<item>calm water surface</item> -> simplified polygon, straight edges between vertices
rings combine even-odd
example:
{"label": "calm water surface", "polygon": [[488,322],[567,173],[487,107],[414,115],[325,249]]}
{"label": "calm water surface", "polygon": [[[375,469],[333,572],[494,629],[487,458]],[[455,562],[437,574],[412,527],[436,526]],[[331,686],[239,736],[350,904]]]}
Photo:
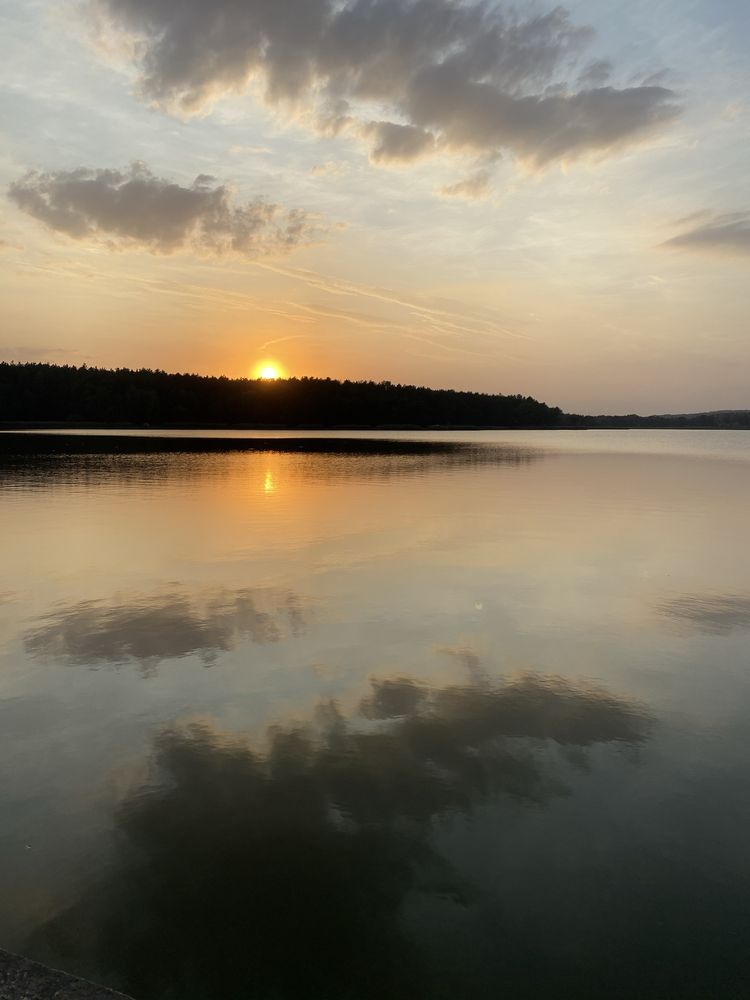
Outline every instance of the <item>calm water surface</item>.
{"label": "calm water surface", "polygon": [[71,454],[31,452],[16,437],[0,436],[0,945],[127,991],[140,1000],[360,1000],[394,998],[744,998],[750,993],[750,432],[648,432],[236,435],[230,449],[170,441],[169,449],[106,453],[78,440]]}

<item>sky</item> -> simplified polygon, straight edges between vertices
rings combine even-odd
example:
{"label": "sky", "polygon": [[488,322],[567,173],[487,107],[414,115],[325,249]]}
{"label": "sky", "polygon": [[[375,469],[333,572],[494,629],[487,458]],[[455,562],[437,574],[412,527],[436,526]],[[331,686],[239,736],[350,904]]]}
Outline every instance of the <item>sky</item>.
{"label": "sky", "polygon": [[377,380],[533,396],[573,412],[693,412],[706,409],[750,408],[750,185],[750,4],[742,0],[573,0],[564,6],[526,0],[513,4],[466,0],[0,0],[0,358],[246,376],[272,361],[287,375]]}

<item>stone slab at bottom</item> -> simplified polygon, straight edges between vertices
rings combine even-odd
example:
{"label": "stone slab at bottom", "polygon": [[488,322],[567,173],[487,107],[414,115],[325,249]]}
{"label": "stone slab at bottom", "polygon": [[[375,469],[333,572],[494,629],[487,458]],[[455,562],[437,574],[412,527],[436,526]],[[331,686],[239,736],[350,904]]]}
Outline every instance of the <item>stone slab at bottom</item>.
{"label": "stone slab at bottom", "polygon": [[123,994],[96,985],[7,952],[0,950],[0,1000],[132,1000]]}

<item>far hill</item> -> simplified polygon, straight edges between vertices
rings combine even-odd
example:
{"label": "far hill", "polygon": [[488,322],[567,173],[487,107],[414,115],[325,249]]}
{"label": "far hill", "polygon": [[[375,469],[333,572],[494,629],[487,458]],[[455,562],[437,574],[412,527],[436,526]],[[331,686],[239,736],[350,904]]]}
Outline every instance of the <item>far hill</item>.
{"label": "far hill", "polygon": [[563,419],[566,425],[596,429],[626,429],[649,428],[680,429],[750,429],[750,410],[721,410],[682,414],[668,414],[641,416],[636,414],[620,415],[604,415],[592,416],[566,415]]}
{"label": "far hill", "polygon": [[108,369],[33,363],[0,363],[0,425],[108,426],[294,428],[387,428],[750,428],[750,410],[724,410],[705,413],[641,416],[636,414],[587,416],[565,413],[531,397],[436,389],[387,382],[351,381],[304,377],[271,381],[167,373],[159,370]]}

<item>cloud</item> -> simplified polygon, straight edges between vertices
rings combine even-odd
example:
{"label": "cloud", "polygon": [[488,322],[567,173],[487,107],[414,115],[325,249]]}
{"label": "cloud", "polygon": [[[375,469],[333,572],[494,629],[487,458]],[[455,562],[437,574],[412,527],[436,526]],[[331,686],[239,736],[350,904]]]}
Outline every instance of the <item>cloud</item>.
{"label": "cloud", "polygon": [[102,244],[112,249],[136,248],[163,254],[187,251],[211,255],[235,254],[250,259],[286,253],[310,242],[320,231],[310,215],[298,209],[287,209],[259,198],[243,203],[235,202],[231,189],[224,185],[217,185],[212,177],[200,174],[189,188],[156,176],[143,163],[135,163],[125,171],[88,168],[45,173],[33,170],[9,186],[8,196],[18,207],[53,230],[74,239]]}
{"label": "cloud", "polygon": [[370,122],[361,128],[361,134],[371,139],[370,160],[376,163],[396,163],[410,162],[432,153],[435,149],[435,137],[433,133],[413,125],[405,125],[384,121]]}
{"label": "cloud", "polygon": [[[604,59],[579,65],[583,50],[594,36],[591,28],[574,25],[564,7],[525,17],[490,0],[472,3],[453,0],[260,0],[214,0],[93,0],[97,17],[107,22],[109,35],[120,36],[139,67],[139,93],[151,103],[186,117],[205,112],[219,97],[253,88],[271,108],[292,114],[318,132],[333,134],[348,130],[370,142],[372,159],[378,163],[410,162],[432,151],[493,155],[505,150],[534,167],[591,154],[607,154],[639,141],[669,123],[678,113],[672,90],[653,83],[620,89],[604,85],[611,68]],[[372,108],[380,108],[384,120],[372,121]]]}
{"label": "cloud", "polygon": [[40,346],[26,345],[15,345],[0,343],[0,359],[10,359],[15,362],[32,361],[43,361],[52,358],[59,358],[68,361],[72,358],[88,358],[88,355],[83,355],[81,351],[71,348],[63,348],[45,345]]}
{"label": "cloud", "polygon": [[733,122],[742,117],[746,110],[745,104],[741,101],[734,101],[726,105],[720,116],[723,121],[729,122]]}
{"label": "cloud", "polygon": [[480,170],[467,178],[451,185],[444,186],[438,189],[438,193],[445,197],[463,198],[470,200],[478,200],[486,197],[490,189],[490,173],[486,170]]}
{"label": "cloud", "polygon": [[750,212],[715,215],[705,212],[700,212],[681,220],[682,224],[692,223],[686,231],[659,245],[664,248],[702,252],[710,252],[734,255],[750,255]]}
{"label": "cloud", "polygon": [[321,177],[331,176],[332,177],[344,175],[348,172],[348,165],[343,162],[331,160],[316,164],[311,168],[310,172],[312,176]]}
{"label": "cloud", "polygon": [[235,156],[258,156],[269,155],[273,152],[269,147],[249,145],[235,144],[228,149],[229,154]]}
{"label": "cloud", "polygon": [[577,80],[578,86],[589,87],[600,87],[605,85],[608,81],[612,73],[613,67],[609,60],[601,59],[590,62],[580,74]]}

